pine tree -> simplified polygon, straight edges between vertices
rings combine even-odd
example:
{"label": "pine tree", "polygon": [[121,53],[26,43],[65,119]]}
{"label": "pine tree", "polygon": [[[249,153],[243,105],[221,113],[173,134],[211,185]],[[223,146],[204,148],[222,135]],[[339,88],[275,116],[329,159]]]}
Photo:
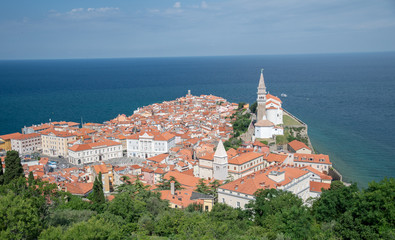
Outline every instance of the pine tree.
{"label": "pine tree", "polygon": [[34,183],[35,182],[33,172],[31,171],[30,170],[28,178],[28,182],[29,186],[32,186]]}
{"label": "pine tree", "polygon": [[5,160],[5,166],[6,168],[4,174],[4,183],[7,184],[11,182],[12,180],[20,177],[24,175],[24,171],[22,166],[21,164],[21,160],[19,157],[19,153],[16,151],[8,151]]}
{"label": "pine tree", "polygon": [[101,179],[102,176],[101,171],[98,176],[99,177],[96,177],[94,182],[93,189],[93,196],[92,201],[97,204],[101,204],[105,202],[104,192],[103,191],[103,187]]}

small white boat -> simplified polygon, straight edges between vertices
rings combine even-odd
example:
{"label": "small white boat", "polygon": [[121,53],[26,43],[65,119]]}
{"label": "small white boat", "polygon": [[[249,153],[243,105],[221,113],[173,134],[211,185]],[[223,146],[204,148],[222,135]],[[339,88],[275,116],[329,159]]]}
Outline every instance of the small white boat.
{"label": "small white boat", "polygon": [[287,94],[283,93],[281,93],[281,97],[287,97]]}

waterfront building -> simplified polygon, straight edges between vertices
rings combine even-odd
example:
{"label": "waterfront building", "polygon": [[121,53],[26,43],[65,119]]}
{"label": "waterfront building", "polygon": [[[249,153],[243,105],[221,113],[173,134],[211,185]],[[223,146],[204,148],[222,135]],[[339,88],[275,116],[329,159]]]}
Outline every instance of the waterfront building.
{"label": "waterfront building", "polygon": [[70,163],[75,164],[83,164],[108,160],[114,158],[118,158],[122,157],[122,144],[118,142],[106,139],[95,142],[91,143],[79,144],[75,144],[68,148],[69,155],[68,159]]}
{"label": "waterfront building", "polygon": [[57,131],[52,129],[48,129],[41,132],[42,144],[43,154],[50,156],[58,156],[67,157],[68,155],[68,144],[72,142],[76,141],[76,135],[68,132],[62,131]]}
{"label": "waterfront building", "polygon": [[309,166],[323,173],[328,174],[329,170],[332,166],[332,164],[330,160],[328,155],[320,154],[312,154],[298,153],[294,153],[293,156],[293,161],[296,166],[301,167]]}
{"label": "waterfront building", "polygon": [[11,138],[11,144],[12,150],[14,150],[18,151],[20,155],[30,154],[31,153],[36,152],[42,148],[41,137],[42,136],[38,133],[32,133],[28,134],[22,134]]}
{"label": "waterfront building", "polygon": [[277,135],[283,135],[283,128],[279,126],[283,124],[283,112],[281,104],[283,104],[279,98],[267,93],[262,68],[258,86],[257,97],[257,117],[256,121],[254,125],[255,129],[254,134],[255,138],[272,138]]}
{"label": "waterfront building", "polygon": [[168,132],[161,133],[159,132],[140,132],[142,133],[137,133],[127,137],[127,157],[135,157],[148,158],[164,153],[168,153],[171,148],[175,146],[175,135]]}
{"label": "waterfront building", "polygon": [[304,143],[297,140],[294,140],[288,143],[288,151],[291,153],[299,153],[312,154],[312,150],[305,144]]}

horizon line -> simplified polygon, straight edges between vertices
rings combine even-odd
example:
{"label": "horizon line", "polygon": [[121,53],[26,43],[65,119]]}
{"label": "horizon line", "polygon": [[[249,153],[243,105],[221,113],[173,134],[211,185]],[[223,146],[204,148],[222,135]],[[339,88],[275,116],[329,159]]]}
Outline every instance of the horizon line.
{"label": "horizon line", "polygon": [[381,53],[395,53],[395,50],[391,50],[389,51],[372,51],[358,52],[332,52],[310,53],[290,53],[268,54],[245,54],[213,55],[199,55],[181,56],[183,55],[177,56],[145,56],[123,57],[81,57],[59,58],[20,58],[12,59],[0,58],[0,61],[33,61],[38,60],[36,61],[55,60],[93,60],[116,59],[141,59],[164,58],[187,58],[210,57],[231,57],[264,56],[278,56],[301,55],[332,55],[339,54],[358,54]]}

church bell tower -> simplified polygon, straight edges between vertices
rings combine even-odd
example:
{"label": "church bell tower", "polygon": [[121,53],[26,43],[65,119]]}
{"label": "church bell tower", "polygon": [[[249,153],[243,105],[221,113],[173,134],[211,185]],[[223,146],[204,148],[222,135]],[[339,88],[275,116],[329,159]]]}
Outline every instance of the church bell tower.
{"label": "church bell tower", "polygon": [[213,168],[213,175],[214,179],[221,180],[226,180],[228,176],[228,158],[227,153],[222,142],[222,140],[219,140],[216,151],[214,155]]}
{"label": "church bell tower", "polygon": [[263,68],[262,68],[258,87],[257,96],[257,121],[266,119],[266,88],[263,75]]}

